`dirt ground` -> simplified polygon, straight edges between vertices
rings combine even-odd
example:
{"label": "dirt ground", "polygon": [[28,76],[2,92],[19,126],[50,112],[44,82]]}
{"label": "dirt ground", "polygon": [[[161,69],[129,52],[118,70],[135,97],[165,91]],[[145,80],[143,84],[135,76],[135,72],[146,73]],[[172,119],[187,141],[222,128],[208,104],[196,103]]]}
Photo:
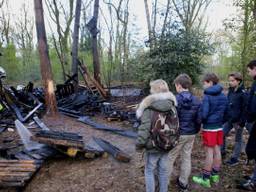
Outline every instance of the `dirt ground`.
{"label": "dirt ground", "polygon": [[[21,191],[28,192],[111,192],[141,192],[145,191],[143,168],[144,164],[143,159],[143,154],[139,153],[135,151],[135,140],[106,132],[96,130],[72,118],[62,116],[61,121],[57,122],[50,121],[45,123],[52,129],[67,131],[77,132],[84,136],[84,142],[88,142],[92,136],[95,136],[103,138],[120,148],[132,157],[131,163],[122,163],[117,161],[110,156],[106,157],[102,157],[92,160],[86,160],[67,158],[48,160],[32,179],[31,182]],[[204,189],[191,184],[191,191],[202,191],[216,191],[220,192],[235,191],[240,191],[234,188],[237,186],[235,181],[245,175],[249,175],[252,169],[252,165],[249,166],[245,165],[245,155],[243,154],[239,165],[232,167],[223,166],[221,174],[221,183],[217,186],[215,186],[210,189]],[[198,136],[195,143],[192,158],[192,175],[196,175],[199,174],[203,164],[204,154],[201,143],[200,136]],[[132,126],[126,122],[106,122],[103,117],[94,117],[93,119],[99,122],[128,129],[132,129]],[[172,176],[169,191],[178,191],[175,185],[175,181],[178,175],[179,165],[179,158],[175,165],[175,169]],[[230,144],[228,148],[230,153],[234,138],[234,134],[232,133],[228,140]],[[12,190],[0,190],[1,192],[14,191]]]}

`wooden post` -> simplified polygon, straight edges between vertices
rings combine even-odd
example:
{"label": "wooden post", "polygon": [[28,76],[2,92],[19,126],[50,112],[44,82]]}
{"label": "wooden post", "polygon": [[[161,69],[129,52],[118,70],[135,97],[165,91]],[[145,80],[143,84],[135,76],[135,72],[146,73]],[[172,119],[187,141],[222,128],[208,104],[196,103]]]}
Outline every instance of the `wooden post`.
{"label": "wooden post", "polygon": [[36,25],[37,36],[38,42],[38,46],[40,61],[41,73],[43,85],[45,90],[45,94],[46,112],[48,115],[55,116],[58,114],[56,100],[54,89],[54,84],[52,74],[51,64],[50,62],[48,48],[46,34],[44,20],[43,11],[42,0],[34,0],[35,15]]}

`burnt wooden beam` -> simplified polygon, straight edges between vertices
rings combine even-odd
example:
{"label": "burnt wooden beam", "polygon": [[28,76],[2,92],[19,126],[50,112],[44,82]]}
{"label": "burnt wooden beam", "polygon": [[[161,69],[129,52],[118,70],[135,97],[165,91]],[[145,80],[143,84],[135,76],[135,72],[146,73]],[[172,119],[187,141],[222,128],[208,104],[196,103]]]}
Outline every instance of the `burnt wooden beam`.
{"label": "burnt wooden beam", "polygon": [[129,155],[124,152],[120,149],[115,146],[109,142],[100,138],[93,137],[93,138],[98,145],[105,151],[110,154],[116,159],[119,161],[124,162],[130,162],[131,159]]}
{"label": "burnt wooden beam", "polygon": [[131,130],[126,130],[119,128],[112,127],[102,124],[97,123],[93,121],[87,116],[83,116],[81,117],[77,120],[93,127],[94,128],[101,130],[103,130],[115,133],[116,134],[131,138],[136,139],[137,137],[137,133]]}
{"label": "burnt wooden beam", "polygon": [[31,139],[40,143],[45,144],[59,146],[57,145],[61,146],[72,147],[82,148],[84,147],[84,143],[81,141],[76,141],[68,140],[53,138],[49,138],[36,136],[32,136],[32,138]]}

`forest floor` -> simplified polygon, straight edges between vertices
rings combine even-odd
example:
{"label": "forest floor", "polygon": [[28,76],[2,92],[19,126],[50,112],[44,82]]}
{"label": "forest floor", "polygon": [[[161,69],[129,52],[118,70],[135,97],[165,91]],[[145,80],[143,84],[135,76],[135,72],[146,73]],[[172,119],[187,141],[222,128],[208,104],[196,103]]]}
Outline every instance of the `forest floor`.
{"label": "forest floor", "polygon": [[[110,156],[106,157],[102,157],[91,160],[74,159],[70,158],[54,159],[48,160],[36,174],[23,191],[26,192],[106,192],[141,192],[145,191],[144,176],[143,171],[144,167],[143,154],[135,151],[135,140],[106,132],[96,130],[72,118],[61,116],[61,121],[54,123],[45,121],[48,126],[52,129],[59,130],[77,132],[81,134],[87,143],[92,136],[102,137],[131,155],[132,159],[129,163],[122,163],[117,161]],[[223,165],[221,173],[221,183],[209,189],[205,189],[201,187],[196,186],[191,183],[190,187],[191,191],[198,191],[202,192],[207,191],[216,191],[220,192],[237,191],[236,186],[236,180],[241,179],[243,175],[247,175],[251,173],[252,165],[245,165],[246,157],[244,153],[238,166],[228,167],[227,165]],[[204,155],[200,136],[198,135],[195,142],[192,157],[192,175],[198,175],[203,165]],[[132,126],[126,122],[108,122],[102,117],[93,117],[93,119],[99,122],[128,129],[132,129]],[[169,191],[178,191],[175,185],[175,181],[178,175],[179,169],[179,160],[178,158],[175,164],[175,169],[172,176]],[[228,139],[228,156],[231,152],[232,145],[234,144],[234,133],[231,133]],[[245,130],[245,140],[248,136]],[[12,190],[0,190],[6,192]]]}

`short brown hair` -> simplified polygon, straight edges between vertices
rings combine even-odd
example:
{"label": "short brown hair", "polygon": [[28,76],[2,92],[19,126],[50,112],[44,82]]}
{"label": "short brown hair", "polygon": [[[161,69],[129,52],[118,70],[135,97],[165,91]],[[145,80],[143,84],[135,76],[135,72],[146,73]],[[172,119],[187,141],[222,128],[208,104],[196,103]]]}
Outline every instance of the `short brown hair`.
{"label": "short brown hair", "polygon": [[233,72],[229,74],[228,77],[232,77],[236,80],[241,82],[243,79],[242,75],[240,74],[242,73],[237,72]]}
{"label": "short brown hair", "polygon": [[179,84],[183,87],[181,88],[188,89],[192,86],[192,81],[189,75],[188,75],[184,73],[179,75],[175,78],[174,83],[175,84]]}
{"label": "short brown hair", "polygon": [[218,76],[214,73],[208,73],[204,75],[203,81],[209,82],[211,81],[214,83],[212,84],[216,84],[220,81],[219,80]]}
{"label": "short brown hair", "polygon": [[256,60],[252,60],[252,62],[251,60],[247,66],[248,68],[253,69],[256,67]]}

